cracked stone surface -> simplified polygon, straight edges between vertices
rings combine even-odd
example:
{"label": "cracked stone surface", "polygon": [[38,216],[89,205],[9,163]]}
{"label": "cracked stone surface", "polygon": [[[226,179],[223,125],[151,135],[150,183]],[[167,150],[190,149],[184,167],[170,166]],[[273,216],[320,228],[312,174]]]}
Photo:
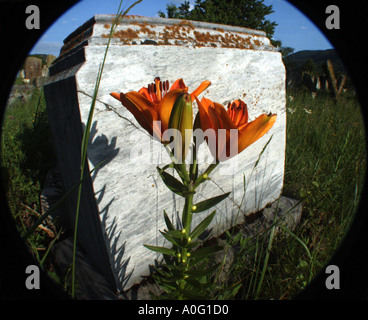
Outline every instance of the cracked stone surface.
{"label": "cracked stone surface", "polygon": [[[149,31],[138,33],[137,28],[142,28],[143,23],[155,25],[156,35],[152,40],[157,42],[158,30],[178,24],[178,20],[135,18],[118,25],[120,37],[114,38],[108,52],[94,113],[88,151],[89,170],[98,167],[84,183],[80,227],[80,245],[97,267],[109,280],[115,282],[118,290],[127,290],[149,273],[149,266],[159,256],[145,248],[142,244],[163,245],[163,238],[159,231],[164,229],[163,209],[175,222],[184,205],[183,199],[169,191],[160,179],[155,167],[167,165],[170,161],[164,148],[150,137],[138,124],[132,115],[116,100],[109,95],[112,91],[121,92],[136,91],[152,82],[157,76],[172,83],[181,77],[192,92],[203,80],[210,80],[213,84],[201,95],[226,106],[228,102],[240,98],[248,104],[250,121],[262,113],[277,113],[276,123],[268,133],[240,154],[217,167],[209,180],[198,188],[194,198],[195,203],[231,190],[231,195],[216,207],[216,217],[211,226],[214,236],[243,220],[246,215],[259,211],[280,196],[283,184],[284,170],[286,121],[285,104],[285,70],[280,53],[275,50],[262,32],[237,27],[222,31],[223,26],[202,23],[190,31],[211,34],[210,40],[216,39],[215,34],[233,34],[233,39],[245,38],[244,45],[250,45],[246,48],[219,45],[199,45],[198,39],[184,43],[170,38],[169,44],[139,44],[150,38]],[[79,180],[80,154],[80,145],[83,127],[87,120],[98,70],[105,51],[107,26],[111,21],[112,16],[98,15],[74,32],[66,41],[63,52],[50,69],[50,80],[44,89],[59,161],[59,169],[63,177],[66,191]],[[200,150],[200,170],[204,171],[212,159],[204,143]],[[71,197],[67,206],[70,223],[74,222],[75,198]],[[139,39],[123,39],[129,28],[134,29]],[[210,212],[204,212],[193,217],[194,226]],[[263,154],[259,157],[266,144]]]}

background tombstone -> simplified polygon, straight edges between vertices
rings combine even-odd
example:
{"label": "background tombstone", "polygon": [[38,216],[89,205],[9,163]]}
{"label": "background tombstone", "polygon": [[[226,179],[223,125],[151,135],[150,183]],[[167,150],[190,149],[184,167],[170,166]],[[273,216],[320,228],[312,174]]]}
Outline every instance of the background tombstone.
{"label": "background tombstone", "polygon": [[[79,244],[88,255],[99,271],[111,281],[115,281],[118,289],[127,289],[149,274],[149,266],[160,256],[145,248],[143,244],[164,245],[162,236],[158,231],[164,229],[163,210],[175,221],[183,206],[184,200],[172,194],[160,180],[155,166],[169,164],[169,158],[161,145],[152,139],[137,123],[132,115],[116,100],[109,95],[112,91],[121,92],[136,91],[152,82],[157,76],[172,83],[181,77],[192,92],[203,80],[210,80],[213,84],[201,95],[226,106],[228,102],[241,98],[248,104],[250,121],[262,113],[277,113],[277,120],[271,131],[236,157],[220,165],[211,175],[212,179],[198,189],[194,203],[231,190],[231,195],[216,207],[217,215],[211,226],[213,236],[244,220],[244,216],[262,209],[280,196],[283,185],[286,129],[285,96],[285,70],[280,53],[271,45],[264,32],[237,27],[173,19],[151,18],[130,16],[124,18],[118,27],[110,46],[105,65],[96,105],[88,150],[89,170],[105,161],[83,184],[79,232]],[[82,130],[87,119],[99,66],[102,61],[113,15],[96,15],[66,38],[60,55],[49,69],[50,78],[45,87],[45,95],[58,156],[59,166],[65,189],[71,188],[79,179],[80,153]],[[67,216],[72,226],[74,220],[75,197],[71,197],[67,204]],[[206,147],[202,144],[203,162],[198,169],[204,170],[211,160]],[[204,212],[193,218],[193,226],[210,212]],[[263,154],[258,158],[266,144]]]}
{"label": "background tombstone", "polygon": [[54,55],[48,54],[50,55],[47,55],[45,60],[45,64],[47,68],[48,69],[56,58]]}
{"label": "background tombstone", "polygon": [[35,78],[42,75],[42,59],[35,57],[27,57],[25,61],[24,68],[25,78],[30,80],[30,83],[34,83],[33,82]]}

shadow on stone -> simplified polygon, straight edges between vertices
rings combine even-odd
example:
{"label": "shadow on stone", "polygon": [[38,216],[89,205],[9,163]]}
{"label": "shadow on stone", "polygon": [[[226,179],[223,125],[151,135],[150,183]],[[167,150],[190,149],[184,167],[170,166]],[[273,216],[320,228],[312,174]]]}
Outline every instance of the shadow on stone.
{"label": "shadow on stone", "polygon": [[108,249],[110,253],[110,261],[112,269],[117,280],[117,287],[118,291],[122,291],[129,280],[134,270],[134,269],[127,275],[126,271],[131,257],[125,258],[124,257],[126,242],[119,246],[120,238],[122,234],[122,231],[117,231],[117,227],[116,216],[112,221],[107,227],[108,211],[110,206],[114,199],[112,199],[109,203],[101,212],[101,223],[106,231],[105,236],[105,242]]}
{"label": "shadow on stone", "polygon": [[[91,127],[88,144],[88,160],[92,163],[94,167],[97,167],[92,174],[92,181],[94,181],[99,171],[110,162],[118,155],[120,149],[116,147],[117,137],[112,137],[109,143],[107,136],[103,134],[96,136],[98,131],[97,126],[98,121],[94,121]],[[84,132],[85,127],[85,123],[82,123],[82,128]]]}

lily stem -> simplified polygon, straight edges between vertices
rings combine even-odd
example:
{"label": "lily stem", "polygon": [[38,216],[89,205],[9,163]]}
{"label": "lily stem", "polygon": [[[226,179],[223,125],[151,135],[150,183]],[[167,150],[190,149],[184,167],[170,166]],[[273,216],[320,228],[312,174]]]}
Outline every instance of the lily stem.
{"label": "lily stem", "polygon": [[[192,217],[193,194],[189,194],[189,195],[185,197],[185,204],[183,210],[182,222],[185,241],[188,243],[191,241],[190,236]],[[185,279],[186,275],[185,273],[189,268],[188,257],[187,252],[188,254],[188,249],[182,246],[181,251],[181,263],[186,267],[182,269],[182,277],[179,282],[179,288],[184,290],[186,282]],[[180,294],[179,299],[183,298]]]}
{"label": "lily stem", "polygon": [[193,195],[192,193],[185,197],[185,203],[183,211],[183,222],[182,220],[183,225],[183,229],[187,230],[186,231],[186,236],[188,239],[190,232],[192,217],[192,211],[193,199]]}
{"label": "lily stem", "polygon": [[208,177],[211,172],[216,168],[219,163],[218,161],[214,163],[213,163],[210,165],[209,166],[204,173],[199,176],[194,183],[193,188],[194,189],[196,189],[197,188],[199,184],[203,183]]}

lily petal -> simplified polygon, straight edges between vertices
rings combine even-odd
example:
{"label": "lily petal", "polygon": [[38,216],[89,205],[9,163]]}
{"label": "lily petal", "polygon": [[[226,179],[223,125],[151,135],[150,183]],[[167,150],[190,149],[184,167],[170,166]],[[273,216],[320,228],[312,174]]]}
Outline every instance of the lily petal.
{"label": "lily petal", "polygon": [[120,94],[116,92],[114,92],[110,93],[111,96],[120,101]]}
{"label": "lily petal", "polygon": [[193,102],[196,95],[197,96],[203,92],[205,90],[211,85],[211,82],[206,80],[207,81],[204,81],[200,84],[198,88],[196,88],[190,95]]}
{"label": "lily petal", "polygon": [[239,128],[239,132],[238,151],[239,153],[247,147],[256,141],[269,131],[274,124],[276,120],[277,115],[275,114],[269,115],[263,114],[251,122],[246,124]]}
{"label": "lily petal", "polygon": [[172,90],[179,89],[183,89],[187,88],[182,78],[179,79],[178,79],[171,85],[170,90],[170,91]]}
{"label": "lily petal", "polygon": [[240,127],[248,122],[248,114],[247,105],[241,100],[235,100],[235,101],[230,104],[230,102],[228,107],[227,112],[232,120],[236,127]]}
{"label": "lily petal", "polygon": [[233,122],[229,115],[225,109],[221,104],[214,102],[213,104],[214,108],[212,109],[216,112],[214,113],[216,114],[212,113],[215,117],[216,115],[216,121],[219,121],[218,129],[226,129],[228,130],[233,129],[237,129],[237,127]]}
{"label": "lily petal", "polygon": [[198,99],[197,96],[194,96],[196,100],[198,106],[201,126],[202,130],[205,131],[210,128],[212,128],[212,126],[210,118],[208,113],[208,109],[210,106],[212,102],[212,101],[203,97],[201,103]]}
{"label": "lily petal", "polygon": [[182,93],[186,93],[186,89],[176,89],[168,92],[163,98],[159,104],[158,109],[158,116],[161,121],[161,131],[164,132],[169,128],[169,123],[171,112],[176,100]]}
{"label": "lily petal", "polygon": [[152,99],[149,93],[148,88],[144,87],[142,88],[137,92],[144,96],[147,100],[152,101]]}
{"label": "lily petal", "polygon": [[[122,93],[120,95],[120,100],[123,105],[130,111],[141,126],[153,136],[153,121],[158,121],[157,109],[153,103],[137,92],[133,91],[126,94]],[[161,135],[161,133],[155,132],[159,138]]]}

